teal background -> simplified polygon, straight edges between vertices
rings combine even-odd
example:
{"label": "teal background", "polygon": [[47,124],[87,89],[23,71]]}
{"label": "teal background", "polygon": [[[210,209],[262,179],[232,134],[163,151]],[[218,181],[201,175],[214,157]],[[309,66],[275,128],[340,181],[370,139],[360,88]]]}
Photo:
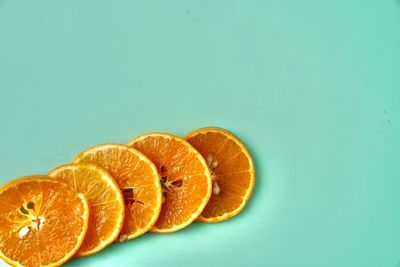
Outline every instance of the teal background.
{"label": "teal background", "polygon": [[166,235],[147,234],[130,242],[115,244],[94,256],[71,261],[68,266],[199,266],[356,267],[400,267],[400,123],[400,0],[272,1],[267,0],[231,1],[168,1],[92,0],[34,1],[0,0],[0,184],[19,176],[47,172],[57,166],[70,161],[79,151],[96,144],[110,142],[125,143],[143,132],[162,131],[183,135],[196,128],[213,125],[231,130],[245,142],[255,159],[257,175],[254,193],[244,212],[229,221],[214,225],[196,223],[177,233]]}

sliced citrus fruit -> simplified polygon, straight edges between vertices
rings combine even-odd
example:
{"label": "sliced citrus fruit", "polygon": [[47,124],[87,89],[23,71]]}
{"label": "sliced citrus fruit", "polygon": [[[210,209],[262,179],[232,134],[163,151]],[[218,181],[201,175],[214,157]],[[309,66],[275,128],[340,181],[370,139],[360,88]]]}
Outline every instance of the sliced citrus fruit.
{"label": "sliced citrus fruit", "polygon": [[209,223],[214,223],[226,220],[236,215],[243,209],[251,194],[254,186],[255,178],[254,163],[248,151],[242,142],[241,142],[232,134],[224,129],[214,128],[201,128],[190,133],[186,136],[186,140],[195,148],[199,151],[206,160],[211,173],[213,184],[213,192],[209,201],[201,216],[197,220]]}
{"label": "sliced citrus fruit", "polygon": [[76,253],[81,245],[88,227],[89,213],[88,203],[84,195],[77,193],[66,185],[47,176],[28,176],[12,181],[0,188],[0,257],[13,266],[58,266],[64,263]]}
{"label": "sliced citrus fruit", "polygon": [[90,213],[89,226],[84,241],[77,254],[80,256],[86,256],[91,255],[101,250],[114,241],[118,236],[124,221],[124,201],[120,190],[117,184],[109,173],[104,169],[92,164],[83,163],[71,164],[61,166],[55,169],[48,174],[49,176],[60,180],[66,183],[77,192],[85,195],[89,203]]}
{"label": "sliced citrus fruit", "polygon": [[119,237],[119,241],[129,240],[141,235],[148,231],[156,221],[159,215],[161,207],[161,198],[162,194],[161,187],[157,170],[155,166],[148,158],[138,151],[125,145],[109,144],[105,144],[90,148],[84,151],[77,156],[74,161],[76,163],[80,162],[93,163],[105,169],[110,173],[117,183],[122,193],[125,204],[125,220]]}
{"label": "sliced citrus fruit", "polygon": [[210,174],[205,161],[201,155],[186,141],[173,135],[161,133],[153,133],[140,136],[132,140],[128,145],[132,146],[142,152],[154,162],[159,170],[162,184],[164,201],[160,215],[156,223],[152,229],[151,232],[165,233],[174,232],[187,226],[197,218],[201,213],[210,197],[212,187]]}

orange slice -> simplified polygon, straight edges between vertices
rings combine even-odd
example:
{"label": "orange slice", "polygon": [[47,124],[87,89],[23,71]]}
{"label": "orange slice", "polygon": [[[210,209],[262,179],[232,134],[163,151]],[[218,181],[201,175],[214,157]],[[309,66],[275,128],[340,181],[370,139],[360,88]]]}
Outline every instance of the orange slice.
{"label": "orange slice", "polygon": [[243,209],[251,194],[254,186],[255,178],[254,163],[249,153],[244,145],[232,134],[225,130],[217,128],[203,128],[193,131],[187,135],[186,140],[195,148],[199,151],[206,160],[211,172],[213,183],[213,193],[206,207],[198,220],[208,223],[214,223],[226,220],[236,215]]}
{"label": "orange slice", "polygon": [[9,183],[0,188],[0,257],[13,266],[58,266],[64,263],[76,253],[81,245],[88,227],[89,213],[89,208],[87,200],[82,194],[78,194],[68,186],[47,176],[30,176],[20,178]]}
{"label": "orange slice", "polygon": [[189,143],[182,139],[172,135],[160,133],[153,133],[140,136],[130,142],[129,145],[141,151],[155,163],[160,173],[163,190],[164,201],[159,218],[151,231],[159,233],[167,233],[176,231],[187,226],[197,218],[201,213],[210,197],[212,185],[210,173],[203,158]]}
{"label": "orange slice", "polygon": [[117,183],[123,195],[125,204],[125,218],[119,239],[121,242],[127,240],[132,239],[145,233],[154,225],[159,215],[161,207],[161,199],[162,193],[157,170],[154,164],[148,158],[138,151],[124,145],[110,144],[106,144],[90,148],[84,151],[77,156],[74,161],[76,163],[81,162],[92,163],[102,167],[110,173]]}
{"label": "orange slice", "polygon": [[63,165],[50,172],[49,176],[60,180],[66,183],[77,192],[83,194],[88,199],[90,210],[89,226],[84,241],[77,254],[80,256],[86,256],[91,255],[101,250],[113,242],[118,236],[124,221],[124,201],[122,195],[118,186],[110,174],[104,169],[92,164],[79,163],[75,164]]}

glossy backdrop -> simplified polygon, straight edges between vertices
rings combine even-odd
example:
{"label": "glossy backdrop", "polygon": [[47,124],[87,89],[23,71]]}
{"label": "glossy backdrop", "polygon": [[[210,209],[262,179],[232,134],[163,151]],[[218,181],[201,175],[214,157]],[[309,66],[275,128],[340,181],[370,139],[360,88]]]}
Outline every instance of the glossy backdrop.
{"label": "glossy backdrop", "polygon": [[0,0],[0,184],[23,175],[47,172],[57,166],[70,161],[81,150],[100,143],[115,142],[124,143],[144,132],[163,131],[181,135],[202,126],[217,126],[229,129],[246,143],[256,162],[257,179],[253,196],[242,214],[226,222],[214,225],[196,223],[177,233],[166,235],[147,234],[129,242],[115,244],[96,255],[71,261],[67,266],[201,266],[352,267],[377,266],[400,267],[400,32],[400,0],[346,1],[226,1],[132,1],[124,0],[48,1],[42,0],[30,1]]}

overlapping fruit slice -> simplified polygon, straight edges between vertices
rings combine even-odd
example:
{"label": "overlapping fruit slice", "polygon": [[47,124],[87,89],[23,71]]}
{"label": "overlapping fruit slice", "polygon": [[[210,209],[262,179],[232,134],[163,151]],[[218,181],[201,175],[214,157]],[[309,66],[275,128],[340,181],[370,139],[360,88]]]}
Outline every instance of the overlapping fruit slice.
{"label": "overlapping fruit slice", "polygon": [[152,133],[140,136],[130,142],[128,145],[137,149],[143,153],[151,160],[155,163],[160,174],[164,200],[160,215],[151,232],[165,233],[174,232],[187,226],[192,222],[200,215],[211,195],[211,177],[206,163],[202,156],[187,142],[182,139],[172,135],[161,133]]}
{"label": "overlapping fruit slice", "polygon": [[0,257],[13,266],[58,266],[64,263],[76,253],[81,245],[88,227],[89,213],[89,207],[86,198],[81,194],[77,193],[66,185],[47,176],[30,176],[15,180],[3,186],[0,190]]}
{"label": "overlapping fruit slice", "polygon": [[155,166],[148,158],[138,151],[132,148],[123,145],[111,144],[106,144],[90,148],[81,153],[75,158],[74,163],[90,163],[98,165],[108,171],[112,176],[118,185],[122,193],[125,204],[125,220],[119,237],[119,241],[129,240],[145,233],[154,225],[159,215],[161,207],[161,198],[162,194],[161,187],[157,170]]}
{"label": "overlapping fruit slice", "polygon": [[88,229],[83,243],[78,252],[78,256],[84,256],[91,255],[101,250],[114,241],[118,236],[124,221],[124,201],[120,189],[110,174],[104,169],[92,164],[82,163],[77,164],[70,164],[61,166],[50,172],[49,176],[64,182],[77,192],[85,195],[88,200],[90,209],[90,217]]}
{"label": "overlapping fruit slice", "polygon": [[207,205],[199,219],[201,221],[209,223],[213,223],[226,220],[238,214],[244,207],[252,192],[255,180],[255,174],[253,161],[245,146],[233,135],[225,130],[217,128],[204,128],[193,131],[187,135],[186,140],[201,153],[206,160],[211,172],[213,183],[213,193]]}

